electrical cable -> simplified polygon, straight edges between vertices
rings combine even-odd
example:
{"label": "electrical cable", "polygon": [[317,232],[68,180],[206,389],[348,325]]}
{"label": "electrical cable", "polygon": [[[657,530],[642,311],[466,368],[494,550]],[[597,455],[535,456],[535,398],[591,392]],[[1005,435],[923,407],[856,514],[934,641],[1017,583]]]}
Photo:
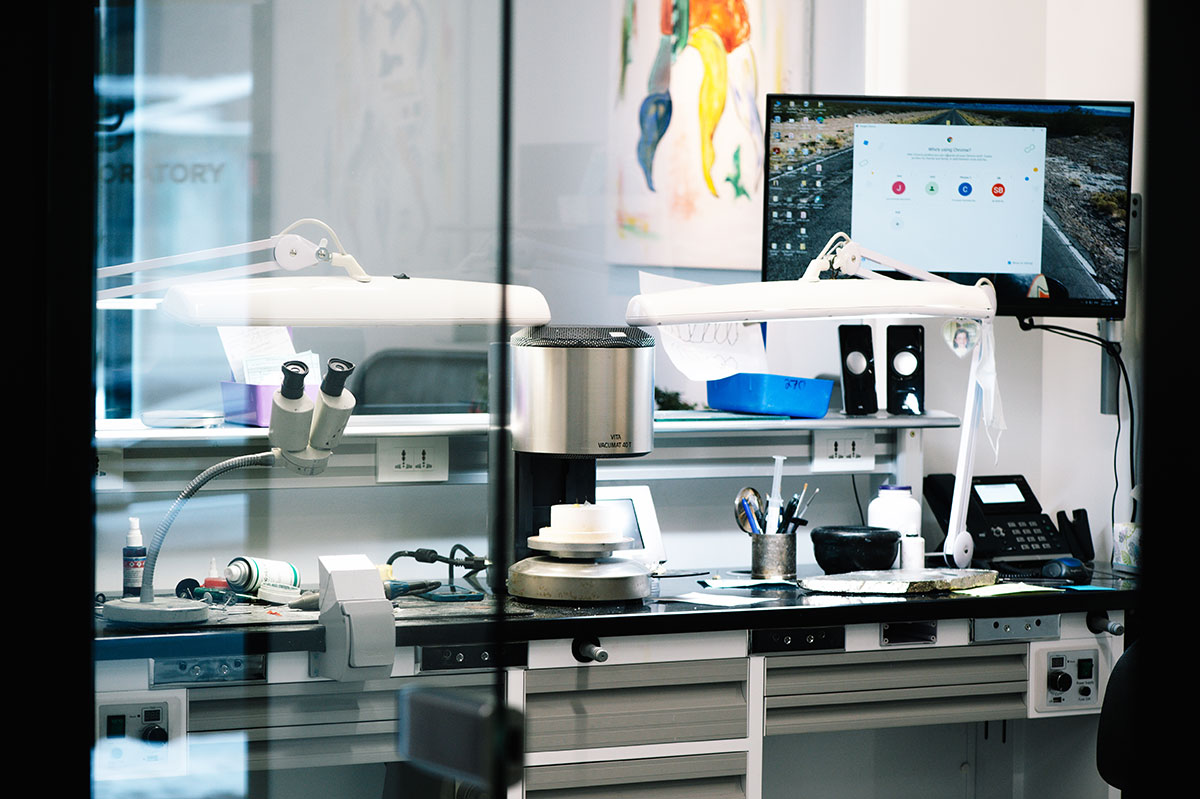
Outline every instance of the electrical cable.
{"label": "electrical cable", "polygon": [[345,255],[346,251],[335,231],[327,224],[320,220],[312,218],[304,218],[294,222],[283,229],[279,235],[282,236],[289,233],[299,227],[306,225],[314,225],[322,228],[328,233],[332,242],[339,253]]}
{"label": "electrical cable", "polygon": [[[1131,486],[1137,486],[1135,446],[1135,411],[1133,394],[1128,370],[1121,356],[1121,344],[1096,335],[1060,326],[1034,323],[1032,318],[1019,318],[1018,323],[1021,330],[1043,330],[1069,339],[1095,344],[1103,349],[1116,363],[1120,372],[1125,389],[1130,418],[1129,431],[1129,469]],[[1119,489],[1119,470],[1117,464],[1120,437],[1122,428],[1118,406],[1116,417],[1117,431],[1117,439],[1114,445],[1114,490],[1110,509],[1111,523],[1115,528],[1116,512],[1116,501]],[[1131,498],[1131,519],[1135,519],[1137,512],[1137,499]]]}
{"label": "electrical cable", "polygon": [[[422,563],[442,563],[467,569],[469,574],[473,574],[486,568],[488,563],[486,558],[476,556],[465,546],[457,543],[451,550],[448,556],[441,555],[432,549],[425,548],[409,551],[398,551],[392,554],[386,561],[388,565],[392,565],[395,561],[403,557],[410,557]],[[467,556],[463,558],[454,558],[455,553],[461,550]]]}
{"label": "electrical cable", "polygon": [[856,506],[860,519],[860,524],[866,527],[866,522],[862,506],[861,500],[859,496],[855,475],[851,473],[850,477]]}

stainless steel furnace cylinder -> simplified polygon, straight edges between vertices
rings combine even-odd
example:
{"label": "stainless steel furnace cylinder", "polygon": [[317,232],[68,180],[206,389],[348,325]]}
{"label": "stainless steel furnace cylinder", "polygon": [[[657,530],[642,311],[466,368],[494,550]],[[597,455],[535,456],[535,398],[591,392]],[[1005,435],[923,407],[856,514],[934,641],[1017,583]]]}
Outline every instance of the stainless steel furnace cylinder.
{"label": "stainless steel furnace cylinder", "polygon": [[630,327],[543,326],[523,329],[511,337],[512,385],[511,426],[514,451],[573,457],[600,458],[637,456],[651,452],[653,445],[654,375],[654,338],[641,329]]}

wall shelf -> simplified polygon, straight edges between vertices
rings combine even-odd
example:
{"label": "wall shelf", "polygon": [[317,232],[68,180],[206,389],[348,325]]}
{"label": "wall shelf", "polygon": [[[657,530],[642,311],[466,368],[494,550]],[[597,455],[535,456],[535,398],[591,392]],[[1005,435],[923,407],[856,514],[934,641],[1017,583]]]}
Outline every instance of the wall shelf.
{"label": "wall shelf", "polygon": [[[893,474],[904,481],[919,483],[922,430],[958,427],[959,418],[933,409],[919,418],[881,414],[851,418],[836,413],[821,419],[798,419],[704,412],[666,412],[655,415],[655,450],[642,457],[599,460],[596,477],[602,482],[770,476],[773,455],[786,455],[785,475],[811,475],[813,433],[824,430],[874,430],[875,465],[866,473]],[[451,469],[447,484],[482,484],[487,482],[487,437],[491,421],[487,413],[353,416],[327,470],[317,477],[302,477],[280,469],[247,469],[220,477],[207,490],[235,490],[297,487],[301,488],[375,486],[375,449],[377,440],[408,437],[447,437]],[[227,458],[268,448],[267,429],[236,426],[185,429],[148,427],[135,419],[98,420],[95,438],[99,460],[98,491],[176,492],[203,469]]]}

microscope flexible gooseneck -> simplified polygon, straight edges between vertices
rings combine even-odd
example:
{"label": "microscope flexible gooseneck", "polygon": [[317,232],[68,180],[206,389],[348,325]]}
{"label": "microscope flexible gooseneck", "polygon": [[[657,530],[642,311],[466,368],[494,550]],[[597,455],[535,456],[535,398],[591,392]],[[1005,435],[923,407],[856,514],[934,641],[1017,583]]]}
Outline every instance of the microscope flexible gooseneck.
{"label": "microscope flexible gooseneck", "polygon": [[207,605],[199,600],[154,597],[154,575],[159,554],[170,528],[188,500],[214,478],[240,468],[281,464],[298,474],[313,475],[323,472],[355,406],[354,396],[343,386],[355,367],[351,362],[332,358],[315,403],[304,392],[304,381],[309,368],[298,360],[283,364],[283,381],[273,400],[269,437],[272,447],[269,451],[227,459],[206,469],[190,481],[174,501],[149,542],[140,596],[117,599],[104,604],[104,619],[119,623],[154,624],[193,623],[207,619]]}

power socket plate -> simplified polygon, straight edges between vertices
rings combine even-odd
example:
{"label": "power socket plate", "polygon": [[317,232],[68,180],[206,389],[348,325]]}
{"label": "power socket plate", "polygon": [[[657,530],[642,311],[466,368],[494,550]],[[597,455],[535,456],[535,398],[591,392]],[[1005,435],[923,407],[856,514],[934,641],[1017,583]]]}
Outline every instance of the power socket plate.
{"label": "power socket plate", "polygon": [[403,437],[402,438],[378,439],[376,446],[376,481],[381,483],[446,482],[449,476],[448,437]]}
{"label": "power socket plate", "polygon": [[849,431],[845,430],[814,430],[812,436],[812,461],[811,468],[813,472],[838,472],[871,471],[875,469],[874,431],[870,430]]}

